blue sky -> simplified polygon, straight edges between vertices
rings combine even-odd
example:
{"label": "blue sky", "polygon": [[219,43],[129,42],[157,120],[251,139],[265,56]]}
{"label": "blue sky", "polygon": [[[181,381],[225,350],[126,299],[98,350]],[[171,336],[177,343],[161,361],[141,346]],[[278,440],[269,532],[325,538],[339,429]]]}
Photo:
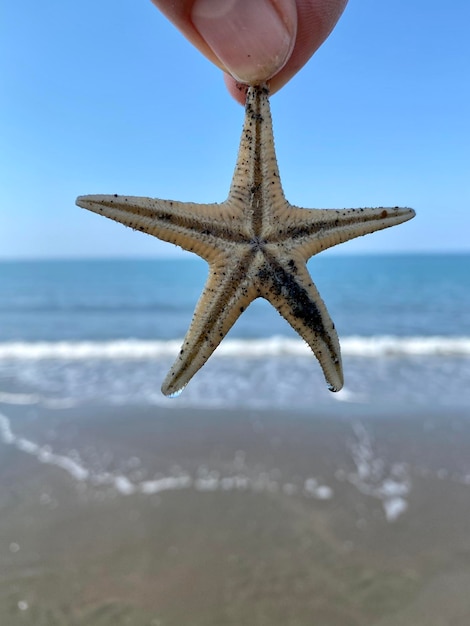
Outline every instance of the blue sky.
{"label": "blue sky", "polygon": [[[89,257],[150,257],[174,255],[178,249],[75,207],[75,196],[89,193],[115,193],[207,202],[223,201],[228,193],[243,120],[243,109],[226,93],[220,71],[194,49],[148,0],[84,0],[77,2],[25,0],[5,3],[0,10],[0,74],[3,82],[0,103],[0,258]],[[279,165],[286,195],[293,204],[307,207],[412,206],[419,215],[408,224],[361,238],[335,249],[336,253],[415,251],[470,251],[470,39],[468,35],[470,8],[468,1],[404,0],[351,0],[333,33],[302,71],[271,100]]]}

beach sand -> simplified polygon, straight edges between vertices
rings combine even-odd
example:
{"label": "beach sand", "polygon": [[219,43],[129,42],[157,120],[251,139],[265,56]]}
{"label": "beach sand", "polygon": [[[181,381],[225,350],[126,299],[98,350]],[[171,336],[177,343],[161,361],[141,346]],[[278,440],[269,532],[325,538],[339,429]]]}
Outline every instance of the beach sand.
{"label": "beach sand", "polygon": [[103,625],[158,626],[467,626],[470,622],[470,421],[462,415],[362,416],[360,408],[319,416],[273,412],[172,409],[134,407],[53,409],[1,405],[0,410],[10,421],[3,421],[3,441],[0,445],[0,624],[7,626]]}

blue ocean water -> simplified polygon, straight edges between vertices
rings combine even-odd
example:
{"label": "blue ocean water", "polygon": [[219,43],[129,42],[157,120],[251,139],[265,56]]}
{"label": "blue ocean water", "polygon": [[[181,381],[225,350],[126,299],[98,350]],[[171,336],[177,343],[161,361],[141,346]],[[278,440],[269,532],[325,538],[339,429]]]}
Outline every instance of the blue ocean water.
{"label": "blue ocean water", "polygon": [[386,406],[408,411],[440,407],[470,409],[470,255],[323,256],[312,258],[308,267],[337,327],[342,347],[346,389],[338,394],[328,392],[317,361],[294,332],[266,301],[258,300],[247,309],[205,367],[196,376],[177,400],[164,399],[159,386],[177,353],[206,278],[207,265],[198,259],[0,262],[0,401],[39,398],[51,403],[158,404],[185,406],[269,407],[304,409],[334,407],[338,401],[365,406]]}

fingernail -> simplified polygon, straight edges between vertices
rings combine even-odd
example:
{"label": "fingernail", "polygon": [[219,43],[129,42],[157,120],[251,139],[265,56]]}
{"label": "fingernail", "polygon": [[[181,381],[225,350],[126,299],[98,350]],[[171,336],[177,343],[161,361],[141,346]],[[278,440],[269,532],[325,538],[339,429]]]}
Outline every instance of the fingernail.
{"label": "fingernail", "polygon": [[296,3],[290,0],[195,0],[192,11],[192,22],[200,34],[231,75],[240,82],[251,84],[259,83],[267,80],[281,69],[289,57],[293,47],[296,33]]}

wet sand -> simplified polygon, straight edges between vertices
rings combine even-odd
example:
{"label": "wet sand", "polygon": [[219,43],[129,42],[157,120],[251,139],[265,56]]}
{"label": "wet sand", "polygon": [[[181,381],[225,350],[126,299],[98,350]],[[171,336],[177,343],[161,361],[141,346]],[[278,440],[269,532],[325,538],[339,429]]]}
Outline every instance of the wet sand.
{"label": "wet sand", "polygon": [[322,417],[303,414],[176,410],[136,407],[55,409],[1,406],[0,412],[9,418],[10,435],[3,422],[3,441],[0,445],[0,624],[10,626],[98,625],[165,626],[312,626],[467,626],[470,622],[470,422],[464,415],[363,416],[359,409]]}

